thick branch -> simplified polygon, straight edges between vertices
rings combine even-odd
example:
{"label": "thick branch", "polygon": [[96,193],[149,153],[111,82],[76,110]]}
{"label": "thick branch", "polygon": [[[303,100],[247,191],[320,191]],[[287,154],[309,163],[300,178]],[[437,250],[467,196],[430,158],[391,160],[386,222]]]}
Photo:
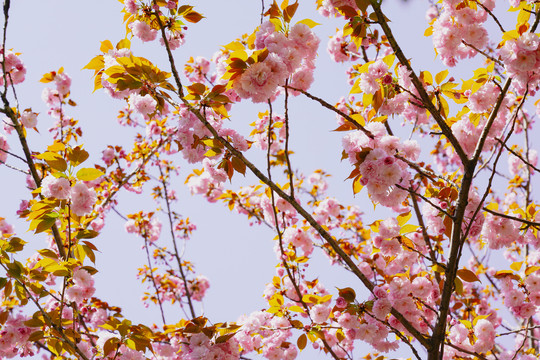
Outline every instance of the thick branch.
{"label": "thick branch", "polygon": [[410,72],[411,80],[421,98],[423,106],[429,111],[441,129],[443,133],[451,143],[462,162],[465,164],[468,158],[461,145],[452,132],[445,120],[440,113],[435,107],[431,101],[422,83],[412,68],[407,58],[404,54],[397,42],[390,28],[382,11],[380,3],[375,0],[369,0],[377,16],[378,22],[387,38],[396,56],[402,65],[406,67]]}

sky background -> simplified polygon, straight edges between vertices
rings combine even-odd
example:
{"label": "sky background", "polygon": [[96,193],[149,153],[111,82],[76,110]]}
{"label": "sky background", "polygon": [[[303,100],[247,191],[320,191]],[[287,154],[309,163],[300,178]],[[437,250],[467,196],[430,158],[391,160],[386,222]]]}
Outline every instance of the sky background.
{"label": "sky background", "polygon": [[[52,123],[41,100],[41,92],[46,85],[38,82],[44,73],[63,67],[73,80],[71,97],[79,106],[67,110],[68,114],[79,120],[84,132],[82,142],[91,155],[91,162],[100,162],[101,152],[108,144],[121,144],[130,149],[132,131],[117,125],[116,116],[123,103],[112,99],[100,90],[93,93],[93,71],[81,70],[99,51],[100,42],[108,38],[114,44],[125,36],[120,2],[107,0],[28,0],[12,1],[6,46],[20,52],[27,69],[26,82],[16,87],[21,110],[30,107],[40,113],[38,126],[40,134],[29,131],[29,142],[32,149],[42,151],[51,140],[47,130]],[[174,209],[190,219],[198,228],[186,246],[185,258],[195,263],[197,272],[209,278],[211,286],[204,301],[204,311],[197,303],[197,313],[205,315],[215,322],[234,321],[240,316],[269,306],[261,296],[265,286],[275,274],[274,234],[265,227],[250,227],[246,218],[231,212],[220,204],[209,204],[200,196],[191,196],[183,183],[192,168],[177,154],[181,175],[172,185],[180,197]],[[346,204],[357,204],[366,213],[365,223],[388,216],[383,212],[373,213],[373,206],[363,192],[353,198],[350,181],[344,181],[352,169],[347,161],[340,162],[342,133],[331,132],[336,126],[334,114],[305,98],[295,98],[290,104],[292,157],[293,167],[308,175],[319,167],[331,174],[329,194]],[[94,242],[101,252],[97,256],[96,295],[109,303],[123,308],[125,316],[134,322],[162,324],[158,307],[145,308],[140,301],[144,288],[135,277],[138,267],[146,263],[141,239],[125,233],[123,219],[111,212],[102,233]],[[189,25],[185,44],[173,53],[180,70],[189,57],[203,56],[210,58],[216,50],[245,33],[251,33],[260,22],[261,2],[253,0],[200,0],[193,4],[206,18],[199,23]],[[410,1],[386,0],[385,7],[396,35],[416,69],[429,70],[434,74],[444,68],[435,59],[431,39],[422,36],[428,24],[423,20],[428,1]],[[326,53],[327,40],[343,22],[325,19],[315,11],[314,1],[301,0],[294,22],[308,17],[325,25],[314,28],[321,39],[314,84],[310,91],[333,104],[350,89],[345,74],[347,66],[333,63]],[[25,232],[28,224],[16,219],[13,214],[21,200],[28,198],[22,174],[0,167],[1,182],[15,186],[0,201],[0,215],[15,225],[18,233],[34,250],[46,246],[43,238]],[[332,292],[335,287],[353,286],[361,299],[368,297],[359,282],[344,272],[333,270],[321,254],[317,254],[311,270]],[[232,126],[247,135],[251,124],[265,107],[244,101],[231,111]],[[156,43],[143,45],[138,39],[132,39],[134,55],[146,57],[168,72],[164,49]],[[156,205],[151,201],[122,192],[120,196],[118,210],[123,214],[152,210]],[[168,322],[175,323],[183,316],[177,307],[165,309]],[[236,174],[231,187],[258,182],[248,173],[245,180]],[[247,157],[254,159],[259,166],[265,168],[264,157],[250,150]],[[307,349],[297,359],[326,359]],[[14,135],[8,139],[13,152],[21,154]],[[474,60],[459,71],[469,78]],[[358,343],[355,358],[360,357],[366,349]],[[278,101],[274,109],[275,113],[283,113],[282,104]],[[162,235],[166,235],[167,225],[164,220]],[[13,159],[9,159],[10,164],[23,167]],[[401,121],[395,118],[394,128]]]}

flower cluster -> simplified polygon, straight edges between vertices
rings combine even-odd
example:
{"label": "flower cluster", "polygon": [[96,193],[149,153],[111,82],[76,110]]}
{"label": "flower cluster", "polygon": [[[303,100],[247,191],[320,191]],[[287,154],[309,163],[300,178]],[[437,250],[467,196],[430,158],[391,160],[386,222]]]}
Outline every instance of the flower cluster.
{"label": "flower cluster", "polygon": [[7,358],[34,356],[34,348],[32,343],[28,342],[28,340],[32,332],[32,329],[23,324],[29,319],[27,317],[21,314],[15,314],[8,311],[8,317],[0,331],[0,357]]}
{"label": "flower cluster", "polygon": [[238,348],[238,342],[233,338],[220,344],[216,344],[203,333],[198,333],[193,335],[181,343],[179,357],[180,360],[202,359],[217,360],[237,360],[240,356]]}
{"label": "flower cluster", "polygon": [[[160,33],[156,20],[150,14],[152,11],[159,12],[162,17],[165,13],[161,11],[160,6],[155,5],[151,2],[145,5],[144,1],[139,2],[135,0],[127,0],[124,2],[125,10],[129,16],[128,28],[134,36],[145,42],[154,41]],[[164,26],[165,34],[170,49],[175,50],[185,42],[184,38],[185,36],[184,31],[187,27],[181,26],[182,22],[178,19],[176,11],[178,6],[178,1],[173,0],[165,1],[164,11],[171,14],[170,20],[161,20],[165,24],[169,23],[172,25]],[[160,37],[160,41],[161,45],[165,46],[165,41]],[[194,18],[191,18],[187,21],[196,22]]]}
{"label": "flower cluster", "polygon": [[513,87],[522,95],[525,91],[529,90],[535,93],[537,87],[540,83],[540,37],[536,34],[527,32],[522,34],[519,38],[506,41],[503,47],[500,49],[499,54],[504,64],[507,74],[513,78]]}
{"label": "flower cluster", "polygon": [[476,9],[467,6],[463,7],[458,5],[462,1],[454,0],[444,0],[440,15],[433,25],[433,43],[444,64],[448,66],[455,66],[459,59],[476,56],[477,51],[474,49],[481,49],[485,47],[488,41],[488,33],[482,24],[487,20],[488,13],[483,7],[491,11],[495,6],[495,1],[491,0],[487,0],[481,1],[483,6]]}
{"label": "flower cluster", "polygon": [[242,317],[236,322],[242,326],[239,332],[235,335],[235,339],[246,352],[258,351],[262,350],[263,356],[268,359],[276,359],[291,360],[295,359],[298,353],[297,348],[288,341],[292,335],[291,326],[289,322],[286,318],[273,316],[270,313],[259,311]]}
{"label": "flower cluster", "polygon": [[80,268],[73,271],[73,275],[72,278],[73,282],[73,286],[69,287],[66,291],[66,298],[68,301],[72,301],[80,305],[86,299],[91,298],[95,291],[94,284],[94,280],[92,276],[85,270]]}
{"label": "flower cluster", "polygon": [[21,83],[25,80],[26,69],[23,63],[20,59],[18,55],[11,50],[0,49],[0,59],[5,69],[5,73],[2,72],[0,79],[0,86],[4,86],[5,79],[7,79],[7,83],[13,85]]}
{"label": "flower cluster", "polygon": [[248,67],[245,72],[234,80],[233,88],[240,97],[245,99],[250,98],[254,102],[265,102],[275,96],[279,86],[285,85],[286,79],[290,79],[289,86],[303,90],[307,90],[313,81],[314,63],[319,43],[319,39],[306,24],[298,23],[292,27],[287,35],[277,31],[274,24],[268,21],[261,25],[260,30],[256,33],[255,48],[259,50],[267,49],[269,53],[263,60],[255,63]]}
{"label": "flower cluster", "polygon": [[89,214],[92,210],[95,203],[96,203],[97,197],[94,189],[88,187],[85,183],[79,182],[72,186],[69,180],[63,177],[56,177],[52,175],[48,175],[43,180],[41,186],[41,194],[45,197],[51,197],[59,199],[71,199],[71,211],[78,216],[83,216]]}
{"label": "flower cluster", "polygon": [[407,188],[410,177],[407,164],[395,156],[399,154],[412,161],[417,160],[420,153],[419,145],[413,141],[400,142],[399,138],[385,134],[384,124],[374,122],[367,124],[366,129],[372,133],[373,139],[360,130],[347,134],[343,139],[343,147],[351,163],[357,166],[361,177],[362,186],[367,186],[369,194],[374,202],[378,202],[387,207],[398,207],[407,195],[406,191],[396,186],[397,185]]}
{"label": "flower cluster", "polygon": [[481,233],[483,238],[491,249],[498,249],[510,246],[517,241],[520,242],[522,237],[519,233],[519,225],[516,221],[498,216],[488,214]]}
{"label": "flower cluster", "polygon": [[160,237],[162,225],[159,219],[153,216],[153,213],[146,213],[140,212],[136,214],[128,215],[129,220],[125,224],[125,230],[129,233],[137,234],[143,237],[151,243],[157,241]]}

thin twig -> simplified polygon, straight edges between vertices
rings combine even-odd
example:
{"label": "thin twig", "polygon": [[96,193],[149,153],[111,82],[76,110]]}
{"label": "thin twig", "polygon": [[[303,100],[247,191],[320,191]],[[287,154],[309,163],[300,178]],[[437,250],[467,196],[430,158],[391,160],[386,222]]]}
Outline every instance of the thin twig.
{"label": "thin twig", "polygon": [[309,98],[318,102],[324,107],[330,110],[335,112],[347,120],[359,130],[360,130],[370,138],[373,139],[374,135],[372,133],[351,117],[343,112],[322,99],[311,94],[303,90],[299,89],[289,86],[284,86],[289,89],[300,92]]}
{"label": "thin twig", "polygon": [[174,226],[172,217],[172,213],[170,205],[170,201],[168,197],[167,183],[162,170],[161,165],[158,164],[158,168],[161,176],[160,180],[163,187],[164,193],[164,198],[166,203],[168,219],[170,228],[171,239],[175,251],[174,254],[184,285],[186,295],[188,302],[188,304],[192,318],[196,318],[196,315],[188,286],[187,279],[182,264],[176,242],[176,236],[174,230]]}

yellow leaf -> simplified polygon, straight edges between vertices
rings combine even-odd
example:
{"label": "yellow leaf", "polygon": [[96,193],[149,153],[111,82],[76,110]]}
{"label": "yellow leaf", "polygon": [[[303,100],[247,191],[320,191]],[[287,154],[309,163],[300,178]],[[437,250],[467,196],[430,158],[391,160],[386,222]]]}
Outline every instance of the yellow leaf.
{"label": "yellow leaf", "polygon": [[523,262],[513,262],[510,266],[511,269],[517,272],[519,271],[522,266]]}
{"label": "yellow leaf", "polygon": [[525,271],[525,275],[527,276],[534,272],[538,271],[539,269],[540,271],[540,266],[529,266],[531,267],[527,267]]}
{"label": "yellow leaf", "polygon": [[360,114],[354,114],[350,116],[353,119],[358,123],[363,126],[365,126],[365,118]]}
{"label": "yellow leaf", "polygon": [[523,9],[519,12],[517,20],[517,25],[518,27],[528,22],[530,18],[531,14],[529,11],[524,11]]}
{"label": "yellow leaf", "polygon": [[224,46],[224,48],[230,51],[235,51],[244,50],[245,48],[243,44],[239,41],[234,41]]}
{"label": "yellow leaf", "polygon": [[65,150],[65,146],[63,143],[59,142],[56,142],[51,145],[47,147],[47,148],[49,152],[53,152],[57,153]]}
{"label": "yellow leaf", "polygon": [[433,83],[433,78],[430,72],[428,71],[422,71],[420,74],[420,78],[423,79],[424,83],[427,85],[432,85]]}
{"label": "yellow leaf", "polygon": [[448,70],[444,70],[436,74],[435,79],[435,80],[437,84],[441,84],[444,79],[446,78],[449,73],[449,71]]}
{"label": "yellow leaf", "polygon": [[409,224],[405,224],[407,225],[402,226],[400,230],[400,234],[405,234],[413,232],[414,232],[420,227],[417,225]]}
{"label": "yellow leaf", "polygon": [[395,60],[396,56],[393,53],[388,55],[383,58],[383,62],[390,68],[391,68]]}
{"label": "yellow leaf", "polygon": [[131,43],[129,39],[126,38],[121,40],[117,43],[116,47],[118,50],[123,49],[129,49],[131,45]]}
{"label": "yellow leaf", "polygon": [[100,51],[102,51],[104,53],[108,53],[108,51],[113,49],[113,47],[112,43],[108,40],[105,40],[101,42]]}
{"label": "yellow leaf", "polygon": [[499,204],[495,202],[491,202],[486,208],[489,210],[494,211],[498,211],[499,207]]}
{"label": "yellow leaf", "polygon": [[316,26],[321,25],[321,24],[314,21],[310,19],[304,19],[302,20],[297,23],[301,23],[306,25],[311,28],[312,28]]}
{"label": "yellow leaf", "polygon": [[357,194],[358,193],[362,190],[363,186],[361,183],[360,179],[362,178],[358,177],[353,181],[353,194]]}
{"label": "yellow leaf", "polygon": [[302,307],[295,305],[288,307],[289,311],[291,311],[301,313],[305,313],[304,309]]}
{"label": "yellow leaf", "polygon": [[432,270],[438,273],[444,273],[445,271],[445,269],[441,266],[437,264],[436,264],[432,266]]}
{"label": "yellow leaf", "polygon": [[402,226],[407,223],[412,216],[412,214],[409,210],[409,212],[402,214],[399,215],[398,214],[397,219],[399,226]]}
{"label": "yellow leaf", "polygon": [[105,174],[105,173],[100,170],[93,168],[83,168],[78,171],[76,175],[79,180],[84,181],[91,181],[96,179]]}
{"label": "yellow leaf", "polygon": [[103,55],[97,55],[99,56],[95,56],[87,65],[82,68],[85,69],[95,70],[96,72],[102,69],[103,69],[104,65]]}

